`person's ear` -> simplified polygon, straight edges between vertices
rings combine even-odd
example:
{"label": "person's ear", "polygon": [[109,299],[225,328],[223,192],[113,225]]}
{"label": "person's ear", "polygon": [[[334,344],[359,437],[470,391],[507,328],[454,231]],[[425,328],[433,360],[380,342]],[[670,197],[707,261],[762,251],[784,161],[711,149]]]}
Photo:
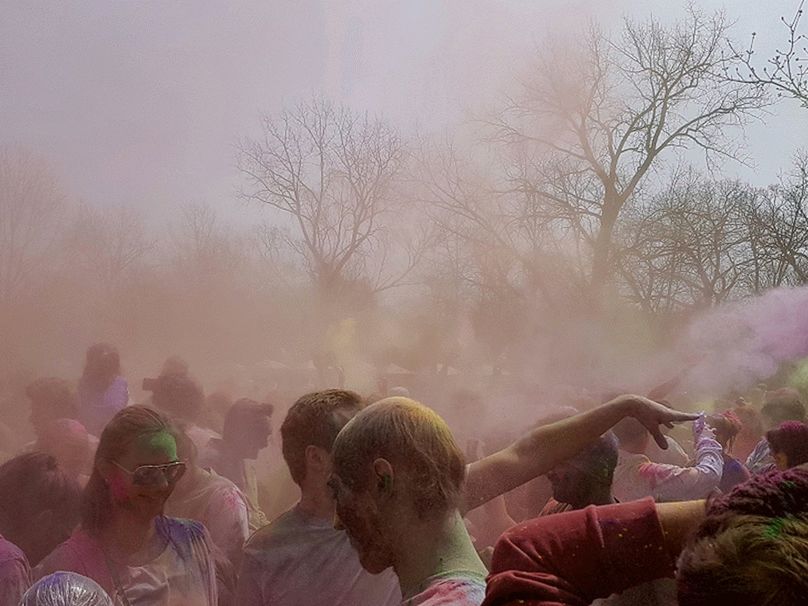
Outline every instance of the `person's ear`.
{"label": "person's ear", "polygon": [[376,482],[377,491],[382,494],[391,494],[393,490],[395,476],[393,468],[389,461],[382,458],[377,458],[373,463],[373,472]]}
{"label": "person's ear", "polygon": [[305,450],[306,469],[321,473],[328,471],[330,462],[330,454],[322,448],[312,445],[308,445]]}

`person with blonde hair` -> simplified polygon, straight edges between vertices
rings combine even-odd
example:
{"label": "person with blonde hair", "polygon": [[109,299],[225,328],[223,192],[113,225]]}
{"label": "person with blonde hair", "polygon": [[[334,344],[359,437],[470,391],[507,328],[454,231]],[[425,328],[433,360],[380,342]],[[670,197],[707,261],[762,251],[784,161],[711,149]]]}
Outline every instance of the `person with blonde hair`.
{"label": "person with blonde hair", "polygon": [[486,569],[477,554],[463,522],[464,513],[550,469],[579,452],[624,417],[631,416],[647,427],[658,441],[664,440],[657,425],[693,419],[695,415],[678,413],[640,396],[621,396],[596,409],[538,428],[503,450],[466,466],[462,453],[446,423],[435,411],[411,399],[398,397],[384,399],[360,411],[342,428],[333,445],[333,466],[329,482],[336,505],[336,526],[345,529],[364,569],[374,575],[392,567],[398,578],[406,606],[478,606],[484,598]]}

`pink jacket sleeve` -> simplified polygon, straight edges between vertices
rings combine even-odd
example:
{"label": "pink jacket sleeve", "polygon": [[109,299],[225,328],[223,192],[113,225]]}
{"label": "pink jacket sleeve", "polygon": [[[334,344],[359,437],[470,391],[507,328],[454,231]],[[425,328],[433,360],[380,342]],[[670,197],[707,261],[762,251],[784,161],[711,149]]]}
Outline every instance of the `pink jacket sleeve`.
{"label": "pink jacket sleeve", "polygon": [[604,598],[644,582],[672,575],[675,563],[665,548],[662,531],[653,500],[648,499],[629,503],[595,507],[535,519],[510,529],[500,538],[494,553],[484,606],[584,606],[599,598]]}

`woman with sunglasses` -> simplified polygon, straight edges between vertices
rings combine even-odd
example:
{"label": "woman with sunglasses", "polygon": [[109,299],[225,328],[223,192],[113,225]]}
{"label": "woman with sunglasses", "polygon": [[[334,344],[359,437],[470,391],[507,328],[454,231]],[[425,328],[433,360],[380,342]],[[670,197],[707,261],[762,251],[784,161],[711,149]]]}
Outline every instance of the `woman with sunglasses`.
{"label": "woman with sunglasses", "polygon": [[101,434],[92,474],[85,489],[81,525],[71,538],[53,551],[34,572],[37,577],[61,570],[76,572],[94,580],[108,592],[117,606],[136,606],[140,604],[152,606],[215,606],[217,602],[216,579],[210,539],[200,523],[163,516],[164,504],[185,470],[185,462],[178,460],[175,430],[165,416],[147,407],[131,406],[118,412]]}

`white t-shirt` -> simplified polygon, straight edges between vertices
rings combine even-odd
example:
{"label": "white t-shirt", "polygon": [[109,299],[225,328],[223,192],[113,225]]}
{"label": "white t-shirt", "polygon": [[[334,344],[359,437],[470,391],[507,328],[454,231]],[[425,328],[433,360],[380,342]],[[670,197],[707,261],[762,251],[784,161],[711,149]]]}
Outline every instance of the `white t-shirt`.
{"label": "white t-shirt", "polygon": [[128,566],[108,561],[98,541],[83,530],[78,530],[64,543],[59,546],[36,567],[34,575],[37,579],[57,571],[76,572],[94,580],[109,594],[116,606],[121,606],[127,602],[132,606],[217,606],[218,597],[215,571],[208,534],[201,524],[194,521],[162,517],[156,519],[156,530],[163,547],[155,553],[134,554]]}
{"label": "white t-shirt", "polygon": [[249,535],[248,522],[248,509],[246,497],[233,482],[209,470],[200,470],[201,474],[192,487],[178,486],[174,491],[165,504],[165,514],[172,517],[192,519],[202,523],[207,529],[213,542],[234,565],[238,566],[245,541]]}
{"label": "white t-shirt", "polygon": [[345,532],[334,529],[332,521],[314,517],[300,510],[297,505],[267,526],[255,533],[244,548],[235,602],[240,606],[310,606],[314,604],[333,606],[398,606],[402,599],[397,578],[391,568],[374,576],[362,568],[357,553],[351,545]]}

